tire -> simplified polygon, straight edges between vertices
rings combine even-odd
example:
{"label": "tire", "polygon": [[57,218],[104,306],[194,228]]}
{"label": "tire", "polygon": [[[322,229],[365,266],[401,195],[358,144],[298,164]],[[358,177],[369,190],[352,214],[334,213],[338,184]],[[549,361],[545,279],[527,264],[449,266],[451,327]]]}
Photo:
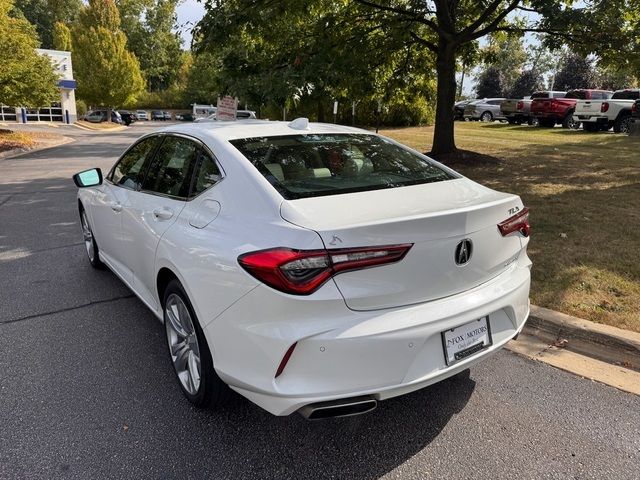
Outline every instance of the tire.
{"label": "tire", "polygon": [[625,115],[620,115],[616,120],[614,124],[613,129],[615,133],[623,133],[627,134],[630,132],[632,119],[631,115],[627,114]]}
{"label": "tire", "polygon": [[537,117],[529,117],[528,121],[527,119],[527,124],[531,126],[539,126],[539,121]]}
{"label": "tire", "polygon": [[583,125],[583,129],[588,132],[597,132],[601,130],[601,126],[595,123],[589,122],[584,122]]}
{"label": "tire", "polygon": [[554,127],[556,122],[555,121],[554,119],[540,118],[539,121],[538,125],[542,127],[548,128],[552,128]]}
{"label": "tire", "polygon": [[578,122],[574,121],[573,116],[573,112],[569,112],[564,118],[562,122],[562,127],[566,129],[570,129],[575,130],[579,129],[581,122]]}
{"label": "tire", "polygon": [[105,265],[101,261],[99,257],[99,249],[88,220],[85,209],[81,205],[80,210],[80,218],[85,249],[91,266],[96,269],[104,269]]}
{"label": "tire", "polygon": [[219,378],[214,369],[210,350],[191,304],[187,295],[179,281],[174,279],[168,285],[164,292],[163,301],[163,306],[165,329],[169,358],[173,366],[181,389],[185,397],[195,406],[199,408],[214,408],[224,403],[230,395],[229,387]]}
{"label": "tire", "polygon": [[493,120],[493,116],[491,112],[487,111],[486,111],[482,113],[480,117],[480,121],[485,122],[492,122]]}

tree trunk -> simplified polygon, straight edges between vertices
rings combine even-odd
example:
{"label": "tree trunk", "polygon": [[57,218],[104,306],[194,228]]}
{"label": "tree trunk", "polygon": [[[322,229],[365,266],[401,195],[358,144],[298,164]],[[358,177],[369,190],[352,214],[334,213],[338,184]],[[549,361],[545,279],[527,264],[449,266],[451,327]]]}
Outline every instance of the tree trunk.
{"label": "tree trunk", "polygon": [[433,139],[432,153],[437,154],[445,154],[455,152],[456,148],[454,137],[454,113],[453,108],[455,100],[456,90],[456,81],[455,77],[456,67],[456,51],[454,46],[442,39],[438,43],[437,61],[436,65],[437,71],[437,99],[434,134]]}
{"label": "tree trunk", "polygon": [[324,105],[324,100],[322,96],[319,96],[317,100],[317,121],[322,123],[326,121]]}

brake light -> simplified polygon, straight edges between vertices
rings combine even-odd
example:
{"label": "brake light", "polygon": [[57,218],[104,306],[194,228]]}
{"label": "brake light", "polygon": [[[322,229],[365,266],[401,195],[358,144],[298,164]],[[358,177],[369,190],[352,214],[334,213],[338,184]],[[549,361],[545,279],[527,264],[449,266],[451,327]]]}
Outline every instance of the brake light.
{"label": "brake light", "polygon": [[498,228],[503,237],[515,232],[519,232],[525,237],[529,237],[531,228],[529,222],[529,209],[525,207],[522,211],[517,214],[498,224]]}
{"label": "brake light", "polygon": [[607,102],[603,102],[601,105],[601,112],[603,113],[608,111],[609,107],[609,103]]}
{"label": "brake light", "polygon": [[524,107],[524,102],[522,101],[518,101],[516,106],[517,110],[522,110]]}
{"label": "brake light", "polygon": [[296,250],[282,247],[247,253],[238,257],[239,264],[250,274],[257,279],[275,289],[286,293],[300,295],[310,295],[333,276],[339,273],[392,263],[402,260],[413,244],[403,244],[387,246],[321,250]]}

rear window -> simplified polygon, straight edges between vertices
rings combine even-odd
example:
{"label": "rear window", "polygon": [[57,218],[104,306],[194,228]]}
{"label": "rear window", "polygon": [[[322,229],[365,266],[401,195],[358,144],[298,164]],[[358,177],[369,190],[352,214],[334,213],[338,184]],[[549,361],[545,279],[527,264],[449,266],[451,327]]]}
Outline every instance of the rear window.
{"label": "rear window", "polygon": [[547,92],[536,92],[531,95],[531,99],[542,98],[549,98],[549,93]]}
{"label": "rear window", "polygon": [[240,139],[230,141],[286,199],[295,199],[391,188],[442,181],[456,178],[424,157],[398,146],[387,140],[373,135],[359,134],[301,134],[297,135]]}
{"label": "rear window", "polygon": [[614,93],[611,98],[613,99],[628,100],[637,100],[640,96],[640,91],[638,90],[627,90],[623,91],[619,91]]}
{"label": "rear window", "polygon": [[566,94],[565,98],[572,99],[580,99],[584,100],[587,99],[587,92],[583,90],[573,90],[575,91],[571,91]]}

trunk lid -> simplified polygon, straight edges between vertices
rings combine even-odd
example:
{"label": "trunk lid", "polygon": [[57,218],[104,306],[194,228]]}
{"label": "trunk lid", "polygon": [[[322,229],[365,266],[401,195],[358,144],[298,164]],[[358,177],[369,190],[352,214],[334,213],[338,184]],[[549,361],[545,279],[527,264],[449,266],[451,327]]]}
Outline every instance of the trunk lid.
{"label": "trunk lid", "polygon": [[[284,201],[281,207],[281,216],[291,223],[314,230],[319,234],[327,249],[413,244],[405,258],[396,263],[337,274],[334,279],[348,307],[354,310],[374,310],[425,302],[469,290],[498,275],[509,267],[523,247],[519,235],[502,237],[496,226],[524,207],[519,197],[494,191],[464,178],[443,182],[331,196]],[[462,240],[470,240],[472,248],[469,261],[462,265],[456,264],[456,251]]]}

